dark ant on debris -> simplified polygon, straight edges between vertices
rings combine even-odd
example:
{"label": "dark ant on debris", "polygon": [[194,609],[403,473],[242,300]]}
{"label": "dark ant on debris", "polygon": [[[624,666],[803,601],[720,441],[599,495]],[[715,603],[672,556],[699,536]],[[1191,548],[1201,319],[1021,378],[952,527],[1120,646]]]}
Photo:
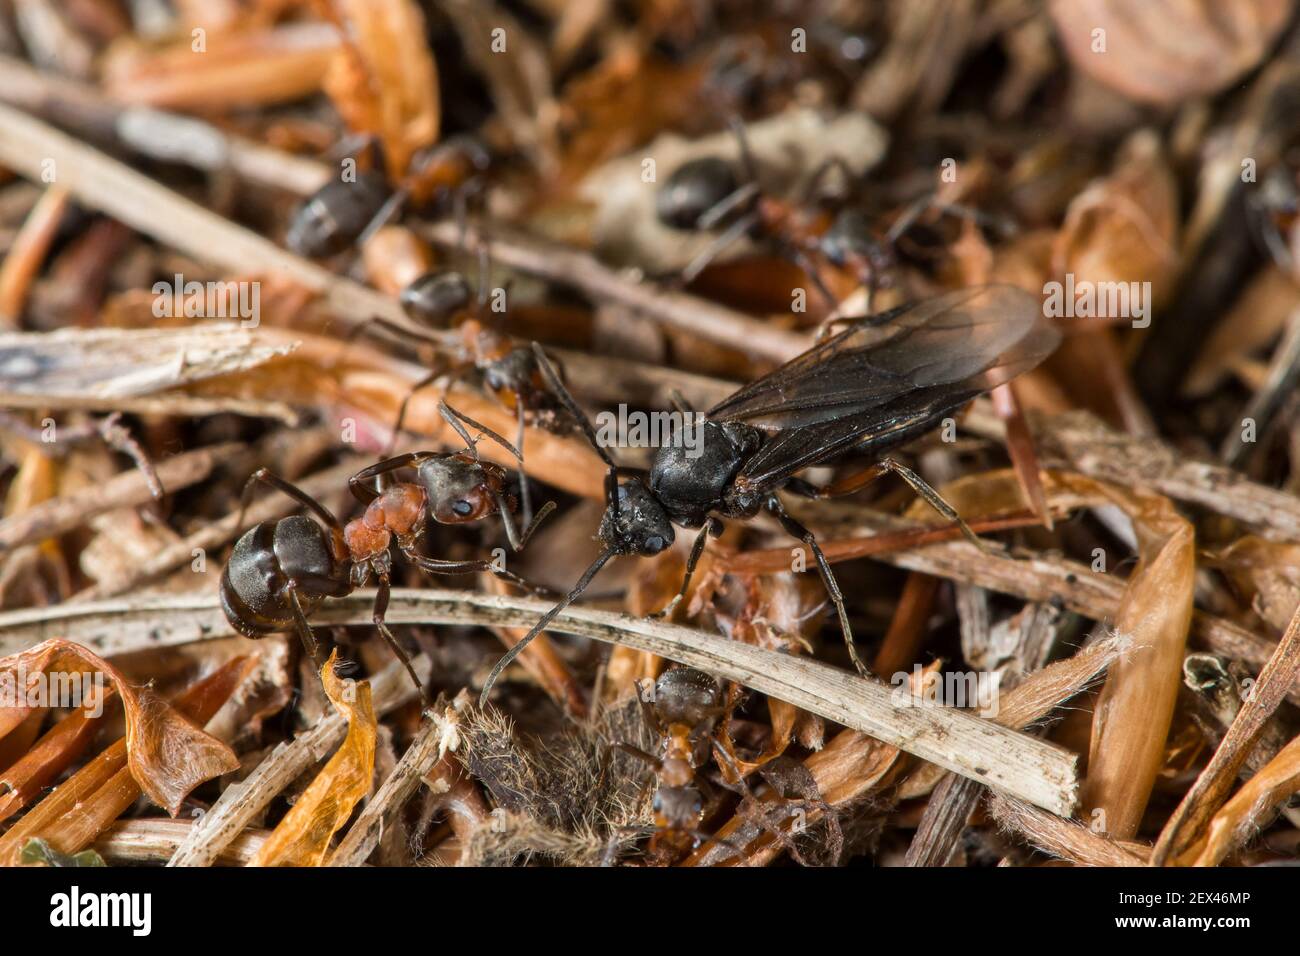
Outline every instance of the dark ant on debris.
{"label": "dark ant on debris", "polygon": [[[392,557],[390,547],[394,542],[405,559],[427,573],[457,575],[487,571],[537,594],[538,590],[518,576],[488,560],[453,561],[430,558],[418,552],[419,539],[428,519],[444,524],[463,524],[500,514],[513,550],[523,550],[539,523],[556,507],[550,501],[520,533],[514,521],[515,500],[505,492],[508,474],[504,468],[480,459],[466,425],[503,446],[518,458],[518,452],[504,438],[442,403],[439,411],[465,442],[464,450],[449,453],[426,451],[404,454],[367,467],[348,479],[351,492],[367,508],[361,517],[344,524],[310,494],[263,468],[246,482],[240,517],[256,484],[264,483],[290,496],[316,515],[320,523],[303,514],[257,524],[238,540],[223,571],[220,588],[221,604],[228,620],[238,633],[254,639],[292,628],[297,631],[308,655],[321,667],[320,652],[308,619],[327,597],[344,597],[374,577],[378,583],[373,622],[427,700],[427,696],[407,655],[384,622],[391,591]],[[417,481],[394,483],[378,491],[368,483],[403,468],[414,468]]]}
{"label": "dark ant on debris", "polygon": [[[606,508],[597,533],[605,547],[568,594],[499,660],[484,686],[480,700],[485,701],[498,674],[566,607],[580,596],[606,562],[619,555],[655,556],[674,543],[674,525],[698,529],[679,594],[659,615],[668,614],[686,592],[708,536],[722,533],[721,517],[746,520],[766,510],[811,551],[838,618],[849,655],[860,674],[870,673],[857,654],[843,596],[814,534],[788,514],[776,492],[784,490],[807,497],[821,498],[854,493],[885,473],[895,473],[977,545],[984,546],[950,505],[916,473],[882,454],[926,432],[980,394],[1034,367],[1055,349],[1060,337],[1031,295],[1009,286],[989,286],[956,291],[873,316],[846,321],[848,327],[717,404],[703,416],[703,435],[694,455],[678,443],[660,447],[647,474],[616,464],[538,346],[534,350],[551,389],[560,397],[606,464]],[[795,476],[798,471],[830,461],[848,452],[867,453],[876,463],[824,487]]]}

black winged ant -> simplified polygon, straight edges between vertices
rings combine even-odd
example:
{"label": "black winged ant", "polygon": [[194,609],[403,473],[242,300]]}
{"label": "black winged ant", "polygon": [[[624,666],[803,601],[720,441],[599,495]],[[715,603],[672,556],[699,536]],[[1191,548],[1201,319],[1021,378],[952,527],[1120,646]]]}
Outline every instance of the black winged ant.
{"label": "black winged ant", "polygon": [[394,189],[384,174],[377,169],[358,170],[350,179],[332,178],[304,201],[295,212],[285,237],[287,248],[307,258],[324,258],[336,255],[362,242],[385,224],[408,202],[424,205],[450,194],[463,203],[467,186],[489,166],[490,158],[481,144],[468,135],[449,138],[417,154],[411,161],[407,175]]}
{"label": "black winged ant", "polygon": [[[513,573],[488,560],[455,561],[430,558],[418,552],[419,539],[428,519],[443,524],[468,524],[499,513],[513,549],[522,550],[542,519],[555,507],[550,501],[521,533],[513,521],[514,501],[506,492],[507,471],[480,459],[466,424],[519,456],[504,438],[442,403],[439,410],[466,443],[460,452],[421,451],[397,456],[362,469],[348,480],[353,495],[366,506],[363,514],[345,525],[310,494],[264,468],[252,475],[244,487],[240,524],[251,492],[258,483],[269,485],[303,504],[320,522],[301,514],[259,523],[238,539],[224,569],[220,586],[220,600],[227,619],[239,634],[252,639],[295,628],[309,657],[321,666],[318,647],[308,619],[327,597],[343,597],[375,578],[378,586],[372,621],[423,695],[424,691],[407,655],[384,622],[391,591],[392,556],[390,546],[393,542],[406,560],[427,573],[457,575],[487,571],[537,594],[537,589]],[[393,483],[379,491],[368,483],[403,468],[415,469],[417,481]]]}
{"label": "black winged ant", "polygon": [[[983,545],[951,506],[919,476],[884,453],[924,433],[977,396],[1034,367],[1055,349],[1060,337],[1033,296],[1014,287],[995,285],[960,290],[852,321],[843,330],[720,402],[702,416],[702,440],[689,449],[679,442],[660,447],[647,474],[617,465],[599,442],[591,424],[559,380],[542,350],[534,347],[544,375],[606,463],[606,508],[597,534],[605,547],[571,590],[495,665],[480,695],[484,703],[496,678],[524,647],[579,595],[608,561],[619,555],[655,556],[674,542],[674,525],[698,530],[681,590],[664,614],[684,595],[708,537],[722,532],[721,518],[750,519],[765,510],[810,550],[835,609],[850,657],[861,674],[870,673],[857,654],[842,593],[814,534],[785,512],[778,490],[818,499],[853,493],[886,473],[896,474],[975,543]],[[874,457],[874,464],[822,487],[796,476],[803,469],[829,462],[850,451]]]}

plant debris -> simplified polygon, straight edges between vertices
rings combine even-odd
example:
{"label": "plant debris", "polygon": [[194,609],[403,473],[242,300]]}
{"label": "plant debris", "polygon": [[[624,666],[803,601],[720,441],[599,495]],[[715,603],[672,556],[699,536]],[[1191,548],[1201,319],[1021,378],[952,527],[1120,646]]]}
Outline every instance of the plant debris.
{"label": "plant debris", "polygon": [[0,5],[0,864],[8,866],[1207,866],[1300,865],[1300,571],[1300,10],[1295,0],[885,0],[875,3],[325,0],[38,3]]}

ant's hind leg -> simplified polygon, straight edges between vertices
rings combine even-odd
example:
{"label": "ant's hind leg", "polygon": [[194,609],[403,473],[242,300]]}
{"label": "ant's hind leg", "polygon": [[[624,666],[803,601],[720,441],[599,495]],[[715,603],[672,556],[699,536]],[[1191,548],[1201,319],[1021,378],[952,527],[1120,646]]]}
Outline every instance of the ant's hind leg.
{"label": "ant's hind leg", "polygon": [[786,513],[778,498],[774,494],[766,502],[767,510],[778,519],[787,533],[803,542],[812,552],[824,585],[836,609],[846,647],[854,666],[863,677],[870,677],[871,673],[859,656],[854,644],[852,631],[842,593],[829,564],[813,533]]}
{"label": "ant's hind leg", "polygon": [[390,437],[381,456],[385,459],[391,457],[401,433],[410,402],[418,392],[437,381],[445,373],[439,369],[430,372],[413,384],[404,397],[400,404],[398,414],[391,431]]}
{"label": "ant's hind leg", "polygon": [[261,468],[248,478],[242,491],[238,527],[243,528],[244,517],[253,491],[258,483],[265,484],[280,491],[314,512],[332,531],[341,532],[342,527],[338,519],[315,498],[285,479],[281,478],[266,468]]}
{"label": "ant's hind leg", "polygon": [[861,489],[886,473],[896,474],[910,486],[914,492],[942,516],[957,526],[966,538],[982,551],[989,553],[988,543],[977,536],[952,505],[945,500],[936,489],[911,469],[890,458],[883,458],[874,465],[824,486],[815,486],[798,479],[788,483],[787,489],[802,496],[814,498],[830,498],[851,494]]}
{"label": "ant's hind leg", "polygon": [[325,662],[321,659],[319,646],[311,627],[302,609],[297,594],[298,582],[290,580],[286,586],[290,607],[292,611],[296,629],[302,642],[305,653],[312,660],[318,674]]}

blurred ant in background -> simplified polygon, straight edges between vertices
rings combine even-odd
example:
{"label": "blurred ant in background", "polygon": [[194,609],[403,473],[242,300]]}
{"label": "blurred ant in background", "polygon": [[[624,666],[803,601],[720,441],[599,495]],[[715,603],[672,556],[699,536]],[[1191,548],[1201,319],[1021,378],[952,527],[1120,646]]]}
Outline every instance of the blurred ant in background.
{"label": "blurred ant in background", "polygon": [[719,157],[702,157],[682,163],[669,177],[656,196],[656,215],[663,225],[687,232],[721,231],[680,273],[683,283],[693,282],[723,251],[744,237],[773,243],[810,278],[832,310],[840,304],[823,279],[822,262],[851,275],[867,292],[869,305],[876,289],[891,285],[891,272],[898,266],[897,243],[931,209],[969,219],[1006,231],[1006,224],[992,220],[983,213],[958,204],[940,203],[930,194],[910,203],[883,235],[878,235],[869,216],[862,209],[848,205],[833,214],[814,205],[826,177],[839,170],[848,194],[853,194],[860,178],[842,157],[831,157],[812,172],[797,199],[783,199],[765,191],[759,180],[758,166],[741,123],[733,118],[730,125],[738,141],[742,177],[738,177],[732,163]]}
{"label": "blurred ant in background", "polygon": [[[480,177],[490,164],[490,156],[480,142],[469,136],[454,136],[415,155],[405,178],[393,188],[380,169],[382,164],[375,160],[348,179],[333,177],[302,203],[291,220],[285,239],[286,245],[294,252],[307,258],[327,258],[358,245],[393,218],[408,203],[422,208],[450,196],[458,208],[469,201],[469,195],[477,190]],[[368,151],[378,153],[379,145],[373,141]]]}
{"label": "blurred ant in background", "polygon": [[1300,267],[1296,254],[1300,247],[1300,150],[1296,150],[1266,173],[1257,190],[1247,194],[1247,211],[1254,224],[1252,234],[1278,266],[1287,273],[1295,273]]}
{"label": "blurred ant in background", "polygon": [[[378,587],[372,620],[423,696],[430,702],[409,658],[384,621],[390,598],[393,542],[406,560],[426,573],[457,575],[486,571],[536,594],[545,593],[491,560],[454,561],[431,558],[417,552],[419,540],[428,519],[441,524],[465,524],[500,514],[513,550],[523,550],[539,523],[556,507],[549,501],[520,534],[513,520],[515,503],[505,491],[507,470],[479,458],[476,439],[469,437],[467,425],[521,457],[503,437],[442,403],[439,411],[465,442],[464,450],[449,453],[424,451],[401,455],[365,468],[348,479],[351,492],[365,507],[363,515],[344,525],[314,497],[264,468],[249,478],[241,499],[240,526],[253,489],[260,483],[281,491],[315,513],[319,523],[302,514],[259,523],[238,539],[223,571],[220,587],[221,604],[229,623],[243,636],[254,639],[295,628],[309,657],[320,667],[323,661],[308,619],[328,597],[343,597],[375,578]],[[367,483],[408,466],[416,471],[416,482],[396,482],[379,491]]]}

